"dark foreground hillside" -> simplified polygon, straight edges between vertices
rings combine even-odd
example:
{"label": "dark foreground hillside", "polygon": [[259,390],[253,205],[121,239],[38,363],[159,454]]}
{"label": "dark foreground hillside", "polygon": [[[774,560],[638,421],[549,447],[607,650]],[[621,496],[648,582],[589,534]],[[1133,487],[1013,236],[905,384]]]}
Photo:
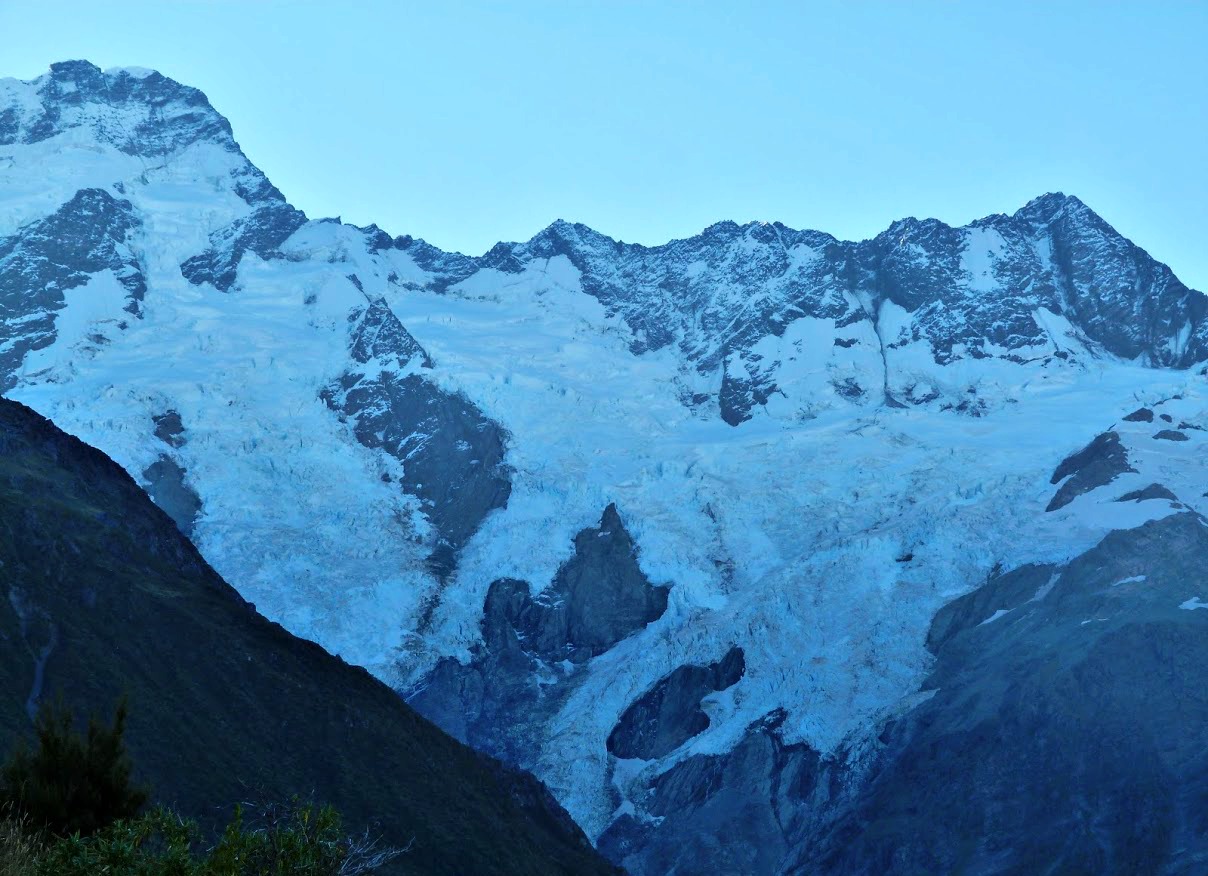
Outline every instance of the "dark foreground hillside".
{"label": "dark foreground hillside", "polygon": [[153,786],[153,797],[209,824],[224,819],[231,804],[244,799],[284,799],[297,792],[334,805],[353,829],[373,823],[391,845],[412,844],[397,872],[433,874],[588,874],[613,872],[542,785],[528,775],[514,773],[461,745],[422,718],[377,680],[263,618],[214,572],[175,527],[117,464],[18,403],[0,399],[0,745],[6,749],[31,729],[30,716],[39,698],[61,694],[73,707],[107,713],[120,695],[129,694],[128,745],[140,778]]}

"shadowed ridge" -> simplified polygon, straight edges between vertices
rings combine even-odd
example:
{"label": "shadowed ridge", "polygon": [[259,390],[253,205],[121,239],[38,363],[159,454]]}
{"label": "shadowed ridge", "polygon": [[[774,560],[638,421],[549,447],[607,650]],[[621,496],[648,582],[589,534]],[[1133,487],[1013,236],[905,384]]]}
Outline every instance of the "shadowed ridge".
{"label": "shadowed ridge", "polygon": [[6,748],[30,730],[25,705],[59,692],[78,709],[104,711],[124,692],[131,703],[126,739],[141,780],[151,783],[155,797],[211,825],[221,822],[231,803],[250,798],[279,800],[301,793],[335,805],[354,830],[372,824],[391,845],[414,843],[393,872],[433,874],[612,873],[543,785],[457,743],[411,709],[384,684],[262,617],[212,570],[170,520],[116,463],[16,402],[0,400],[0,695],[0,743]]}

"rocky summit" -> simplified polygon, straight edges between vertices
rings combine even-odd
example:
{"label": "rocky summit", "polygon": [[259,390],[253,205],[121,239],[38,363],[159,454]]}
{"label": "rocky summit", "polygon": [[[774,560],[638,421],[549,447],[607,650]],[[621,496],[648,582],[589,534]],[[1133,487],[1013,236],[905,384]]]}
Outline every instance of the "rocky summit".
{"label": "rocky summit", "polygon": [[896,221],[874,239],[854,242],[771,223],[719,223],[688,239],[642,247],[560,220],[524,243],[500,243],[479,257],[444,252],[418,238],[302,215],[240,151],[229,125],[199,91],[145,70],[107,70],[76,60],[31,81],[0,80],[0,387],[107,454],[141,484],[219,573],[272,620],[369,670],[456,737],[540,777],[600,850],[634,874],[1196,872],[1204,867],[1205,728],[1195,667],[1208,633],[1205,437],[1206,300],[1074,196],[1053,193],[958,229],[933,219]]}

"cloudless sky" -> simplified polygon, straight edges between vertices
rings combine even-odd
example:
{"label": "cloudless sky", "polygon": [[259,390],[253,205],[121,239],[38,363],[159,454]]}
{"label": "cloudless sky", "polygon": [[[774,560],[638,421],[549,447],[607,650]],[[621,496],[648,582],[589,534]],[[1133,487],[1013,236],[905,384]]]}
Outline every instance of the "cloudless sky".
{"label": "cloudless sky", "polygon": [[334,215],[477,255],[499,240],[525,240],[557,218],[580,221],[616,238],[650,244],[690,235],[719,219],[776,220],[852,238],[869,237],[904,215],[933,216],[953,224],[1016,208],[1047,190],[1075,194],[1196,288],[1208,291],[1208,0],[1153,2],[671,2],[395,2],[235,0],[131,2],[0,1],[0,74],[33,79],[56,60],[85,58],[101,66],[145,66],[200,88],[230,121],[243,148],[295,204],[312,216]]}

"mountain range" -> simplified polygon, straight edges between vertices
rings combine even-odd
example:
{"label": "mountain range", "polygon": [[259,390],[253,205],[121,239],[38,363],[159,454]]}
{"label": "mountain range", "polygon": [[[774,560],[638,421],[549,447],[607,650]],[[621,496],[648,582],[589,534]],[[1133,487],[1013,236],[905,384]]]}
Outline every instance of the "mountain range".
{"label": "mountain range", "polygon": [[559,220],[526,243],[500,243],[479,258],[441,251],[417,238],[305,216],[240,151],[229,125],[199,91],[152,72],[68,61],[32,82],[0,80],[0,388],[120,463],[190,539],[208,563],[269,618],[373,673],[455,737],[539,777],[600,849],[634,874],[1012,872],[1195,872],[1204,859],[1203,700],[1191,669],[1201,653],[1206,472],[1202,468],[1206,301],[1075,197],[1053,193],[961,228],[909,218],[860,243],[767,223],[717,223],[695,237],[646,248]]}

